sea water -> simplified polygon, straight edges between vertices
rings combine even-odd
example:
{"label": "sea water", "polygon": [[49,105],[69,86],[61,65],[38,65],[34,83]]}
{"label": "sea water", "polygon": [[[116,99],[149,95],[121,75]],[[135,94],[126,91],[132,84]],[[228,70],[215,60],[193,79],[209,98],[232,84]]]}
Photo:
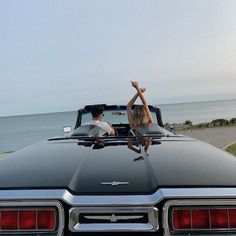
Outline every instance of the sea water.
{"label": "sea water", "polygon": [[[48,138],[63,135],[63,126],[69,126],[74,127],[76,121],[77,113],[76,111],[71,111],[67,112],[63,112],[43,114],[25,115],[4,117],[0,117],[0,153],[3,152],[14,151],[23,147]],[[236,117],[236,100],[223,100],[221,101],[198,102],[190,103],[172,104],[156,105],[161,107],[163,123],[182,123],[190,119],[194,124],[198,123],[207,122],[220,118],[229,119]]]}
{"label": "sea water", "polygon": [[53,113],[43,114],[25,115],[4,117],[0,117],[0,153],[3,152],[14,151],[23,147],[45,139],[56,136],[61,136],[63,133],[63,126],[69,126],[74,127],[76,119],[77,112],[67,112]]}
{"label": "sea water", "polygon": [[195,124],[212,121],[212,120],[221,118],[226,119],[236,118],[236,99],[232,100],[225,100],[211,101],[201,102],[185,103],[173,104],[159,105],[160,109],[161,107],[163,121],[164,123],[168,122],[169,123],[182,123],[187,120],[191,120]]}

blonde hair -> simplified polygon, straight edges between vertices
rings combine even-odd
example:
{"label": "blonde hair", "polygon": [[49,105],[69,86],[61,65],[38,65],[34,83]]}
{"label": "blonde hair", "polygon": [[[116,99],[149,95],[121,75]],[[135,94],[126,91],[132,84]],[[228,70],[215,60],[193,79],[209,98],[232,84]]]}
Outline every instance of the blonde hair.
{"label": "blonde hair", "polygon": [[143,106],[141,105],[137,105],[139,106],[135,106],[135,108],[134,108],[132,113],[134,124],[135,127],[140,124],[143,124],[148,123],[148,120],[146,112]]}

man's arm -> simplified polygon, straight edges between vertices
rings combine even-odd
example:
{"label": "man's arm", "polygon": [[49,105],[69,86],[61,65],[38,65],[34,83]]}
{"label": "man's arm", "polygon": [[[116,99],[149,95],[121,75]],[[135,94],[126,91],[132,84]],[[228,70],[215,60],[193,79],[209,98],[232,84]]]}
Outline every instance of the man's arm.
{"label": "man's arm", "polygon": [[112,128],[112,124],[109,122],[107,122],[108,125],[110,129],[109,133],[111,136],[115,136],[116,133],[113,127]]}

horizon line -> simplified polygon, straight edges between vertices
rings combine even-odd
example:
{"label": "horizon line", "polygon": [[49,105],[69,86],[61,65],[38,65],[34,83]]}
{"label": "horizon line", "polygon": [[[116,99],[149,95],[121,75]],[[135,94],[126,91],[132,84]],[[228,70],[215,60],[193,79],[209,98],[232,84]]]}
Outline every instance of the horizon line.
{"label": "horizon line", "polygon": [[[149,105],[157,106],[174,105],[179,104],[188,104],[199,103],[214,102],[227,101],[231,101],[236,100],[236,98],[231,98],[233,99],[224,99],[208,100],[193,101],[185,102],[168,103],[156,104],[151,104]],[[46,112],[32,113],[18,114],[12,115],[8,115],[0,116],[0,118],[4,118],[18,116],[23,116],[40,115],[58,113],[76,112],[81,108],[79,108],[76,110],[72,110],[58,111]]]}

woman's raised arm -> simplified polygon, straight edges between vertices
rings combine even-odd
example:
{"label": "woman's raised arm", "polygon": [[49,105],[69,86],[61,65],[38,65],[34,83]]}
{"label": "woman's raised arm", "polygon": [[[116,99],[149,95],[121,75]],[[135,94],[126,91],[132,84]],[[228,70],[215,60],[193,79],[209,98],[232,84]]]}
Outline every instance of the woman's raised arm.
{"label": "woman's raised arm", "polygon": [[147,115],[148,121],[149,123],[153,123],[153,119],[150,111],[148,105],[147,101],[141,89],[140,87],[139,89],[139,85],[137,81],[131,81],[132,85],[137,91],[137,93],[141,100],[144,107],[145,111]]}
{"label": "woman's raised arm", "polygon": [[131,129],[134,128],[134,123],[132,113],[132,107],[139,95],[138,92],[131,98],[131,99],[127,105],[127,111],[128,121]]}

